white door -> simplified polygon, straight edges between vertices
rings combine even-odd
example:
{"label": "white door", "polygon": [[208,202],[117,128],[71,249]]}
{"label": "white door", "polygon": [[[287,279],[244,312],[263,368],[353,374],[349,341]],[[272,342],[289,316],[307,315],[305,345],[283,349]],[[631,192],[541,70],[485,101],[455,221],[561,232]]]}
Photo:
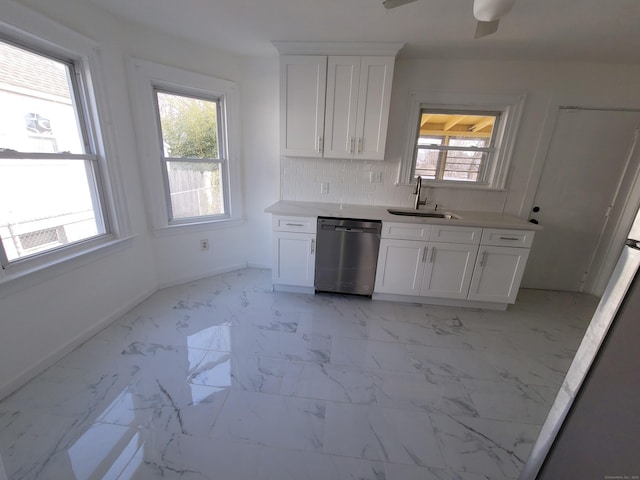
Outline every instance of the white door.
{"label": "white door", "polygon": [[316,235],[276,231],[273,238],[274,250],[273,282],[277,284],[310,287],[314,285],[315,263],[315,243]]}
{"label": "white door", "polygon": [[358,92],[358,105],[355,135],[355,158],[371,160],[384,160],[390,104],[392,82],[395,57],[374,57],[366,56],[361,59],[359,88]]}
{"label": "white door", "polygon": [[504,303],[514,303],[518,292],[529,254],[529,248],[487,246],[482,245],[479,249],[470,287],[468,298],[470,300]]}
{"label": "white door", "polygon": [[282,155],[313,157],[322,157],[325,103],[327,56],[301,55],[283,55],[280,59],[280,143]]}
{"label": "white door", "polygon": [[347,158],[352,157],[355,150],[355,137],[356,117],[360,71],[360,56],[332,56],[328,58],[325,131],[324,156],[328,158]]}
{"label": "white door", "polygon": [[426,266],[422,284],[421,296],[461,299],[466,299],[468,292],[478,249],[478,245],[472,245],[430,242],[426,258]]}
{"label": "white door", "polygon": [[427,246],[427,242],[390,239],[381,239],[375,285],[375,293],[382,293],[412,295],[420,295],[422,281],[425,265],[425,257]]}
{"label": "white door", "polygon": [[545,228],[536,234],[522,287],[571,291],[582,291],[584,279],[587,275],[621,177],[625,174],[625,167],[635,131],[640,125],[640,112],[569,109],[560,109],[534,203],[541,211],[530,214]]}

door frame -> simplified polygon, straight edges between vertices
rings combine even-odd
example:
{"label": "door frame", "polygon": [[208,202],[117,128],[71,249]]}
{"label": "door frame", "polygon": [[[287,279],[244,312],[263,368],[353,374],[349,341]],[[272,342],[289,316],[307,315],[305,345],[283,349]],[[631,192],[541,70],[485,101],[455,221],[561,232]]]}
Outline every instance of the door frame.
{"label": "door frame", "polygon": [[[531,212],[540,183],[561,109],[597,110],[608,111],[635,112],[640,113],[640,102],[629,102],[628,98],[623,99],[615,96],[598,98],[570,95],[552,95],[548,104],[543,125],[522,200],[517,215],[524,218],[530,218]],[[590,281],[584,284],[588,286],[587,292],[599,296],[603,293],[615,265],[622,246],[623,241],[631,226],[640,205],[640,140],[635,144],[635,151],[631,151],[624,170],[623,175],[631,168],[634,180],[624,200],[625,204],[617,218],[608,218],[603,226],[597,245],[596,251],[603,242],[607,244],[606,255],[598,264],[590,264],[599,271],[595,276],[589,275]],[[615,233],[608,239],[603,238],[605,227],[610,220],[616,223]],[[619,192],[615,192],[615,199]]]}

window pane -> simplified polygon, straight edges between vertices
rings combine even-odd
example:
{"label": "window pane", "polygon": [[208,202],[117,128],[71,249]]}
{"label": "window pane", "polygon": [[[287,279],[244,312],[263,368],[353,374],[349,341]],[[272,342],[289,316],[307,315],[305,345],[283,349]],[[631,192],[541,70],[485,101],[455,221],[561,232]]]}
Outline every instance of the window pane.
{"label": "window pane", "polygon": [[9,261],[93,237],[104,232],[104,228],[94,213],[94,194],[91,190],[88,178],[93,178],[90,162],[79,160],[30,160],[0,159],[0,176],[3,180],[3,185],[0,191],[0,237]]}
{"label": "window pane", "polygon": [[206,215],[218,215],[225,214],[222,184],[221,164],[211,162],[174,162],[168,161],[167,166],[171,203],[173,218],[185,218]]}
{"label": "window pane", "polygon": [[0,119],[0,152],[5,149],[28,153],[54,153],[61,152],[84,153],[82,137],[75,111],[71,85],[69,81],[70,69],[67,64],[8,44],[0,41]]}
{"label": "window pane", "polygon": [[450,146],[461,147],[484,148],[489,147],[490,142],[490,138],[478,138],[459,136],[460,137],[450,138],[448,145]]}
{"label": "window pane", "polygon": [[483,161],[486,157],[486,153],[480,152],[448,151],[446,157],[445,167],[443,175],[443,180],[462,181],[468,181],[475,182],[479,181],[480,168]]}
{"label": "window pane", "polygon": [[216,101],[200,99],[161,92],[157,92],[158,105],[161,125],[164,155],[167,158],[178,158],[183,157],[219,159],[219,154],[217,109],[218,105]]}

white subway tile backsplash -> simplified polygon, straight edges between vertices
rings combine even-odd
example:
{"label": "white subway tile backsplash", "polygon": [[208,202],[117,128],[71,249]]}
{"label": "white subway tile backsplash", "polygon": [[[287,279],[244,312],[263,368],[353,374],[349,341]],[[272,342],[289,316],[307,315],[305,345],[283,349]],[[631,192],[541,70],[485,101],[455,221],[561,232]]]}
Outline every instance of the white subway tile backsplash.
{"label": "white subway tile backsplash", "polygon": [[[326,159],[281,157],[280,165],[281,191],[281,199],[286,200],[357,204],[365,205],[412,206],[414,201],[413,187],[409,186],[396,185],[399,166],[398,162],[391,161],[377,162],[343,159]],[[507,192],[425,187],[422,194],[427,196],[429,208],[438,203],[440,209],[487,211],[503,211]],[[381,172],[381,183],[371,183],[371,171]],[[323,195],[321,187],[322,182],[329,182],[329,192]]]}

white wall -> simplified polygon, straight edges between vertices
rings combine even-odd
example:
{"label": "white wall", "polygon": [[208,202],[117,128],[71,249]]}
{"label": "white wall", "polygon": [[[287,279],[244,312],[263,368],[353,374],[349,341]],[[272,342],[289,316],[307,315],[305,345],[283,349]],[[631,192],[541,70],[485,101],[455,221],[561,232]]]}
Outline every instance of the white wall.
{"label": "white wall", "polygon": [[[446,188],[431,188],[426,190],[429,200],[450,209],[502,211],[513,214],[526,216],[530,207],[529,194],[536,189],[539,172],[533,163],[550,101],[556,99],[561,102],[579,101],[584,106],[603,105],[614,106],[639,105],[637,84],[640,80],[640,66],[623,65],[513,62],[448,61],[401,59],[396,62],[385,162],[360,162],[348,160],[338,160],[283,158],[281,162],[282,184],[282,199],[410,206],[413,198],[410,187],[396,186],[407,124],[409,90],[443,92],[490,94],[527,94],[520,130],[517,138],[506,192],[492,192]],[[382,171],[383,184],[368,184],[369,170]],[[330,182],[329,194],[321,195],[320,182]]]}

